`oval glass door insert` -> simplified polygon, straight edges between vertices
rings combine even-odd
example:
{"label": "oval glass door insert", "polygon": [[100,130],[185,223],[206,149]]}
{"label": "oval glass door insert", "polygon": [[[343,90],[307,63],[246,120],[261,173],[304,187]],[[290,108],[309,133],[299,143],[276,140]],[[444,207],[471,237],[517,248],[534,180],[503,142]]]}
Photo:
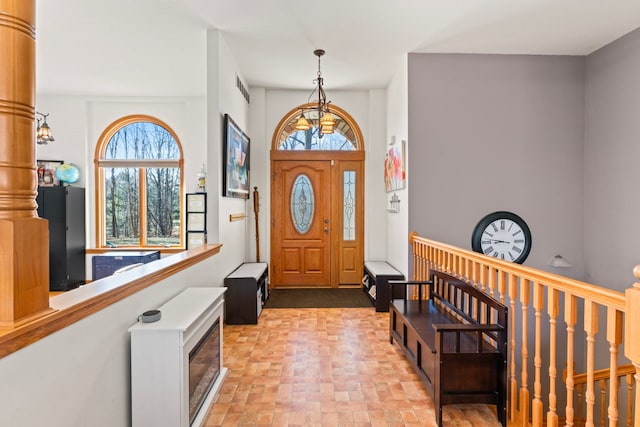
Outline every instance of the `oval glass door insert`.
{"label": "oval glass door insert", "polygon": [[291,198],[291,213],[294,226],[300,234],[305,234],[310,230],[314,215],[314,191],[310,180],[307,175],[301,174],[296,177],[292,187]]}

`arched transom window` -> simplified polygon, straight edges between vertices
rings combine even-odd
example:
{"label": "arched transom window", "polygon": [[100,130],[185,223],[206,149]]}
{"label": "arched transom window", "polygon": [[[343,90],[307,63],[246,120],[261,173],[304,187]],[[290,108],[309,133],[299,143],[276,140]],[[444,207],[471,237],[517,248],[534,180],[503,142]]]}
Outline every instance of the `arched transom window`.
{"label": "arched transom window", "polygon": [[167,124],[151,116],[136,115],[122,118],[111,124],[103,133],[98,142],[95,160],[97,196],[96,202],[97,234],[97,248],[132,247],[170,248],[182,246],[181,203],[183,169],[182,150],[176,135]]}
{"label": "arched transom window", "polygon": [[295,127],[297,120],[300,115],[300,108],[306,108],[315,104],[306,104],[298,107],[284,117],[278,127],[280,132],[277,138],[276,145],[276,150],[291,150],[289,151],[310,150],[354,151],[360,149],[358,138],[354,129],[353,119],[343,110],[336,106],[332,105],[331,110],[336,120],[333,133],[321,135],[319,131],[317,111],[306,111],[305,116],[311,124],[310,130],[296,130]]}

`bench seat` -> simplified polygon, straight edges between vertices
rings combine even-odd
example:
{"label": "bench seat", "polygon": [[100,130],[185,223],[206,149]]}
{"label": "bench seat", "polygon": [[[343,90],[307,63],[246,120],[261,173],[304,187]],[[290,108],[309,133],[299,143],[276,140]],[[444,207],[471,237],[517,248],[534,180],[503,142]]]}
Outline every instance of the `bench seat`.
{"label": "bench seat", "polygon": [[[390,343],[397,341],[414,368],[425,381],[428,390],[434,398],[437,424],[442,427],[442,405],[459,403],[483,403],[496,405],[499,422],[506,427],[506,395],[507,375],[506,364],[507,308],[489,296],[465,282],[441,272],[432,271],[430,282],[391,281],[390,286],[404,286],[404,298],[392,300],[390,306]],[[407,298],[407,286],[420,286],[419,300]],[[422,287],[427,287],[426,300],[422,298]]]}

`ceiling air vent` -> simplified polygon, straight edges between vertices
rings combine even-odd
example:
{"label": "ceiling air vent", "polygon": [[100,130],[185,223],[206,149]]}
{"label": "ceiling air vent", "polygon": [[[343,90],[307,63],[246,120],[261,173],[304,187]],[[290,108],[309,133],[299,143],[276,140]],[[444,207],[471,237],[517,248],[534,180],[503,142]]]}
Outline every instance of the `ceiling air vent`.
{"label": "ceiling air vent", "polygon": [[242,82],[240,78],[236,75],[236,85],[238,89],[247,102],[248,103],[250,103],[250,97],[249,93],[247,89]]}

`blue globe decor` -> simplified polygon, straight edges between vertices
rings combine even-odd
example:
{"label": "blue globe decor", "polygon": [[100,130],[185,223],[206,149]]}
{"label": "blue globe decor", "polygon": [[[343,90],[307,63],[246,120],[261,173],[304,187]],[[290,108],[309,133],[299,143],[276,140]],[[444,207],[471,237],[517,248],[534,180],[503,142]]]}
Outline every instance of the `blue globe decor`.
{"label": "blue globe decor", "polygon": [[57,178],[63,183],[70,184],[76,182],[79,178],[80,173],[78,167],[73,164],[64,163],[57,168],[55,173]]}

